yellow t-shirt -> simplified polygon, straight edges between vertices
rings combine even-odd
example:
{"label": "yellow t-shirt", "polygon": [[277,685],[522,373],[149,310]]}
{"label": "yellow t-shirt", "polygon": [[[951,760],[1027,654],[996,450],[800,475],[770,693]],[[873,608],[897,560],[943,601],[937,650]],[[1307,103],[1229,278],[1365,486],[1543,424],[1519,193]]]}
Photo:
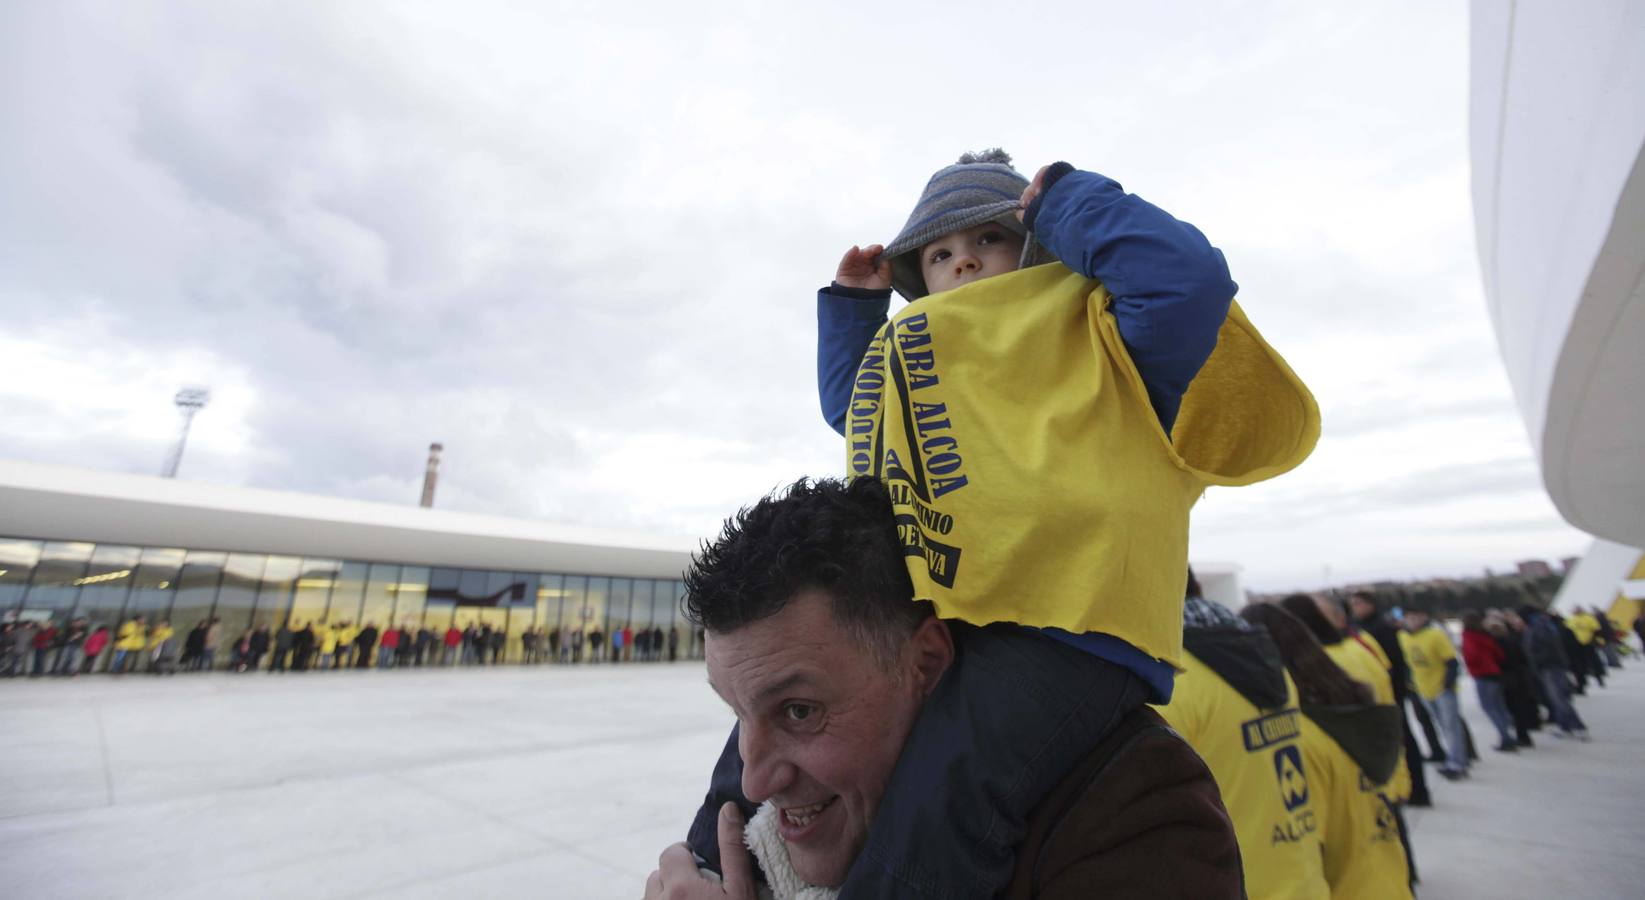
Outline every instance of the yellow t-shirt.
{"label": "yellow t-shirt", "polygon": [[[1359,638],[1348,636],[1336,644],[1326,646],[1327,655],[1351,677],[1370,687],[1377,704],[1392,706],[1395,701],[1390,672],[1391,662],[1370,636]],[[1388,782],[1380,786],[1391,799],[1403,801],[1409,798],[1411,789],[1410,773],[1403,756]]]}
{"label": "yellow t-shirt", "polygon": [[115,649],[127,651],[141,650],[144,646],[144,635],[135,621],[128,620],[119,627]]}
{"label": "yellow t-shirt", "polygon": [[846,419],[846,461],[849,474],[882,478],[889,488],[916,599],[933,601],[939,615],[983,625],[998,621],[1113,635],[1152,657],[1180,666],[1189,511],[1207,485],[1244,485],[1277,476],[1303,462],[1319,438],[1319,413],[1311,394],[1234,303],[1213,352],[1188,389],[1170,437],[1165,434],[1120,334],[1103,285],[1056,262],[995,276],[915,301],[896,313],[870,343],[855,375]]}
{"label": "yellow t-shirt", "polygon": [[1432,623],[1415,633],[1404,631],[1400,632],[1399,638],[1410,668],[1415,688],[1422,697],[1429,700],[1436,699],[1444,690],[1446,663],[1456,658],[1455,648],[1449,637],[1439,625]]}
{"label": "yellow t-shirt", "polygon": [[1413,897],[1409,884],[1409,869],[1392,806],[1334,739],[1303,715],[1300,741],[1307,773],[1309,797],[1318,811],[1324,870],[1331,900],[1400,900]]}
{"label": "yellow t-shirt", "polygon": [[1583,612],[1567,617],[1566,623],[1575,635],[1579,643],[1586,646],[1592,642],[1596,633],[1600,630],[1600,624],[1596,618],[1589,613]]}
{"label": "yellow t-shirt", "polygon": [[157,626],[150,631],[148,638],[148,648],[155,649],[159,647],[174,635],[174,629],[168,626]]}
{"label": "yellow t-shirt", "polygon": [[1286,674],[1287,700],[1283,706],[1267,710],[1259,709],[1191,653],[1183,653],[1184,672],[1177,677],[1170,705],[1155,708],[1206,762],[1217,783],[1224,804],[1234,824],[1244,866],[1246,890],[1250,900],[1313,900],[1327,896],[1315,810],[1310,804],[1309,785],[1298,743],[1301,722],[1294,685]]}

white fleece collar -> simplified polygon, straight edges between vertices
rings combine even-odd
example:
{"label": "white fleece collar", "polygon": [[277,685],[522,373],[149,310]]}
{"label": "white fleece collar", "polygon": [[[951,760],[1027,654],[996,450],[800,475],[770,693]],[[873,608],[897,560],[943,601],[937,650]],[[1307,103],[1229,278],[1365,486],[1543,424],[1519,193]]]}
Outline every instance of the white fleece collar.
{"label": "white fleece collar", "polygon": [[794,870],[785,845],[778,830],[778,817],[780,813],[773,803],[768,801],[762,805],[755,815],[746,825],[744,833],[745,841],[764,872],[774,900],[835,900],[841,891],[837,888],[821,887],[805,883]]}

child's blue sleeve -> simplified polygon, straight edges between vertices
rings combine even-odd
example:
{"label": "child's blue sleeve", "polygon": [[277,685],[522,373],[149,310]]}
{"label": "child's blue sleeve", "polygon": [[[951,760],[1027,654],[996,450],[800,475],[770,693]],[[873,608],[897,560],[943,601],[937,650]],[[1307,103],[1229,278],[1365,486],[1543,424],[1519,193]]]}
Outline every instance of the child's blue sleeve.
{"label": "child's blue sleeve", "polygon": [[818,335],[817,352],[817,374],[819,397],[824,418],[832,428],[843,436],[853,381],[866,349],[886,320],[892,291],[851,288],[834,284],[819,290],[817,298]]}
{"label": "child's blue sleeve", "polygon": [[1068,267],[1103,282],[1113,297],[1113,309],[1121,335],[1144,382],[1152,404],[1167,434],[1172,428],[1185,391],[1215,347],[1218,334],[1237,289],[1222,255],[1199,230],[1123,189],[1118,183],[1099,174],[1075,170],[1064,162],[1048,169],[1042,194],[1028,210],[1027,220],[1037,239]]}

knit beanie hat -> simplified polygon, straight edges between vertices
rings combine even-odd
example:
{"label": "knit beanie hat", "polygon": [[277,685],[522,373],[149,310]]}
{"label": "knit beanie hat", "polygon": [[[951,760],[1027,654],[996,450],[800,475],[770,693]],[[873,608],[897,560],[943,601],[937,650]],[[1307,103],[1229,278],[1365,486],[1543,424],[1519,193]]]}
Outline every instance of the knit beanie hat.
{"label": "knit beanie hat", "polygon": [[1001,149],[993,148],[977,153],[964,153],[956,164],[943,168],[930,178],[907,222],[883,252],[892,264],[892,286],[906,299],[912,301],[928,294],[918,256],[920,248],[941,237],[991,221],[996,222],[1025,238],[1024,265],[1032,261],[1049,261],[1049,255],[1034,252],[1031,237],[1016,216],[1022,194],[1030,181],[1010,166],[1011,157]]}

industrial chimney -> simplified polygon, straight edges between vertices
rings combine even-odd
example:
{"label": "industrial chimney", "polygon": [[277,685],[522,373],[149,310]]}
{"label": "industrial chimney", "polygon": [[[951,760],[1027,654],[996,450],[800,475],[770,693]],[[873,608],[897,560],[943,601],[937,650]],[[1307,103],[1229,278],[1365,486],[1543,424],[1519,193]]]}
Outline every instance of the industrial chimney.
{"label": "industrial chimney", "polygon": [[420,505],[425,508],[432,507],[438,476],[438,468],[443,448],[442,443],[432,443],[429,447],[429,453],[427,461]]}

